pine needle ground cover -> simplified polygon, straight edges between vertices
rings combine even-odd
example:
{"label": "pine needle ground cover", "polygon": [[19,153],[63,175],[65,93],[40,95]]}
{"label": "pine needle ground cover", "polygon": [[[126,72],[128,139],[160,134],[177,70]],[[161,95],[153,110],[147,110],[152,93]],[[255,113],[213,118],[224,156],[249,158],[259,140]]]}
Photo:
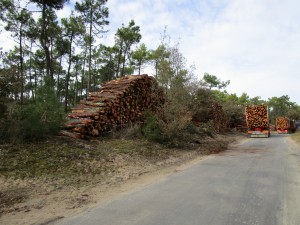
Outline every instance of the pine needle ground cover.
{"label": "pine needle ground cover", "polygon": [[[222,136],[218,137],[203,139],[192,148],[188,149],[183,149],[169,148],[161,144],[150,142],[144,138],[124,139],[116,139],[106,138],[102,140],[98,139],[91,141],[69,139],[64,137],[54,138],[45,142],[26,144],[4,145],[0,145],[0,215],[21,210],[25,211],[29,209],[17,205],[22,204],[37,195],[50,195],[56,192],[72,189],[74,191],[81,188],[100,185],[115,185],[123,182],[177,163],[181,163],[195,158],[195,157],[221,151],[227,148],[230,138]],[[37,205],[38,208],[43,206]]]}

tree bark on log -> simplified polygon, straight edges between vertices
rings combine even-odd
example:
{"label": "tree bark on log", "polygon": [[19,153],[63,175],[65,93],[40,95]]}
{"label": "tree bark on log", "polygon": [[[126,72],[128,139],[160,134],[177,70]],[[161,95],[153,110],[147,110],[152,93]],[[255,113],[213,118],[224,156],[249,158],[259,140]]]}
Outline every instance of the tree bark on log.
{"label": "tree bark on log", "polygon": [[252,129],[259,128],[268,129],[269,127],[268,109],[267,106],[263,105],[255,105],[253,106],[246,106],[245,111],[246,115],[246,119],[248,128]]}
{"label": "tree bark on log", "polygon": [[68,120],[65,125],[65,131],[61,132],[61,135],[63,135],[75,138],[86,138],[89,136],[98,136],[105,132],[106,132],[115,127],[123,127],[129,123],[132,123],[141,121],[143,113],[147,110],[154,112],[158,111],[165,101],[163,92],[161,88],[159,88],[154,78],[147,75],[131,75],[113,80],[103,84],[101,89],[97,92],[89,92],[87,98],[80,101],[80,104],[73,108],[68,115]]}

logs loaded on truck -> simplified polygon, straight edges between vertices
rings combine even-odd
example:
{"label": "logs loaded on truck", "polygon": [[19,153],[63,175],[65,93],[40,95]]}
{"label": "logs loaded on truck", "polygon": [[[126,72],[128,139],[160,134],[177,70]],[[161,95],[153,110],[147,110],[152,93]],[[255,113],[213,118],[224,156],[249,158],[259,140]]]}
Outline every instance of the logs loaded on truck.
{"label": "logs loaded on truck", "polygon": [[245,108],[246,122],[248,129],[247,133],[249,138],[250,137],[269,137],[270,135],[270,129],[269,120],[268,107],[265,105],[252,105],[250,106],[246,106]]}
{"label": "logs loaded on truck", "polygon": [[277,117],[276,120],[276,127],[277,133],[281,133],[285,134],[290,133],[294,133],[296,129],[296,124],[295,120],[291,120],[286,117]]}
{"label": "logs loaded on truck", "polygon": [[87,98],[80,101],[80,104],[74,107],[68,115],[68,119],[65,125],[65,130],[60,131],[60,135],[76,138],[87,138],[93,136],[98,136],[111,130],[127,126],[129,124],[140,122],[142,119],[143,113],[147,110],[154,112],[158,110],[164,102],[164,95],[162,89],[159,88],[157,83],[153,77],[146,75],[133,75],[123,77],[104,83],[98,92],[89,92]]}

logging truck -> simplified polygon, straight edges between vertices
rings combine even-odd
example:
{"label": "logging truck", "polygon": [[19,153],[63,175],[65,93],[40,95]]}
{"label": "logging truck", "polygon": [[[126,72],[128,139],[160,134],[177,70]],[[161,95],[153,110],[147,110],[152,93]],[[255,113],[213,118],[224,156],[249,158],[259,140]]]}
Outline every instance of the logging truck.
{"label": "logging truck", "polygon": [[266,138],[270,136],[270,129],[269,118],[268,107],[265,105],[252,105],[250,106],[246,106],[245,108],[246,122],[248,130],[247,132],[247,136],[250,137],[266,137]]}
{"label": "logging truck", "polygon": [[291,120],[286,117],[277,117],[276,120],[276,129],[278,134],[286,134],[295,132],[296,128],[296,122],[295,120]]}

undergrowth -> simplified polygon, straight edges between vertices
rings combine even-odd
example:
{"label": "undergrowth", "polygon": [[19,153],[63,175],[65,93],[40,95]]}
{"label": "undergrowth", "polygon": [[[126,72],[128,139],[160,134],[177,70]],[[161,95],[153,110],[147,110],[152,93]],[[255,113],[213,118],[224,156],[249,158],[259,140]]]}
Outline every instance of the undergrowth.
{"label": "undergrowth", "polygon": [[292,139],[299,143],[300,143],[300,132],[296,132],[292,134],[291,135]]}
{"label": "undergrowth", "polygon": [[226,137],[213,137],[199,138],[199,130],[192,126],[188,128],[190,133],[194,138],[186,148],[171,148],[167,145],[151,141],[141,135],[141,127],[134,126],[128,129],[119,131],[105,137],[91,140],[75,140],[63,137],[59,137],[51,138],[46,141],[35,143],[0,145],[0,215],[14,204],[26,201],[27,197],[34,192],[44,190],[42,186],[46,185],[48,190],[53,191],[72,186],[76,188],[106,182],[108,178],[118,174],[119,169],[125,168],[127,164],[131,166],[137,164],[157,165],[171,158],[180,157],[184,151],[189,152],[193,150],[201,154],[206,154],[218,152],[226,149],[229,142]]}

